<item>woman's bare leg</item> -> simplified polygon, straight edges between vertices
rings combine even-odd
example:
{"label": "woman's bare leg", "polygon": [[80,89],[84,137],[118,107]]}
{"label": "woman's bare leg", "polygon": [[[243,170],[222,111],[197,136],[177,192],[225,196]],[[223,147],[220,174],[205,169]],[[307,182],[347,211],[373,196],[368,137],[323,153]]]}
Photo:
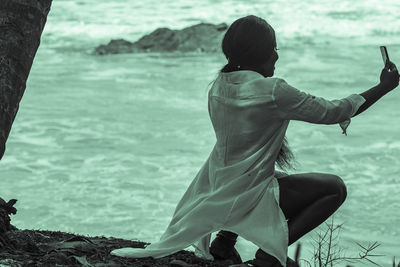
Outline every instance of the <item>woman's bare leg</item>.
{"label": "woman's bare leg", "polygon": [[[320,173],[304,173],[285,176],[278,179],[280,190],[280,207],[288,220],[289,236],[289,246],[301,237],[319,225],[338,209],[345,199],[347,194],[346,188],[341,178],[335,175]],[[271,266],[278,261],[275,257],[258,248],[253,263],[257,266]]]}
{"label": "woman's bare leg", "polygon": [[[288,220],[289,236],[289,246],[304,235],[322,223],[339,208],[344,201],[347,195],[346,187],[340,177],[335,175],[320,173],[304,173],[285,176],[277,178],[280,189],[280,206],[285,216]],[[258,248],[256,253],[256,257],[255,261],[262,265],[268,262],[276,262],[275,258]],[[236,239],[238,235],[232,232],[221,230],[219,233],[227,243],[231,242]]]}
{"label": "woman's bare leg", "polygon": [[322,223],[339,208],[344,201],[347,195],[346,187],[341,178],[335,175],[320,173],[306,173],[300,174],[289,175],[278,179],[280,190],[280,207],[288,220],[289,236],[289,246],[301,237]]}
{"label": "woman's bare leg", "polygon": [[[280,207],[288,220],[289,234],[289,246],[300,238],[323,222],[338,209],[345,199],[347,194],[346,188],[341,178],[335,175],[322,173],[304,173],[285,176],[277,179],[280,187]],[[232,232],[222,230],[218,232],[229,239],[235,239],[238,235]]]}

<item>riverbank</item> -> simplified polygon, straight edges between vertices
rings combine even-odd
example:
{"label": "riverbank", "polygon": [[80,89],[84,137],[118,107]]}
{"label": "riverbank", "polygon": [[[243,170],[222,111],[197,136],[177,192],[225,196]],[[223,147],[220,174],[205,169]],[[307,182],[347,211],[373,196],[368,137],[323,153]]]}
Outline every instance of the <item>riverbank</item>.
{"label": "riverbank", "polygon": [[16,203],[12,201],[7,203],[0,199],[0,266],[26,267],[31,266],[94,266],[98,267],[103,266],[127,266],[134,267],[167,266],[172,267],[185,266],[189,266],[193,267],[198,266],[218,267],[227,266],[229,262],[215,262],[196,257],[193,252],[183,250],[168,256],[158,259],[154,259],[150,257],[135,259],[123,258],[111,255],[110,252],[114,249],[125,247],[144,248],[148,243],[140,241],[134,241],[111,237],[99,236],[92,237],[57,231],[35,230],[24,230],[18,229],[11,224],[9,214],[16,214],[16,209],[11,207]]}
{"label": "riverbank", "polygon": [[[8,144],[7,156],[3,158],[1,172],[3,198],[17,198],[18,215],[13,217],[13,224],[20,229],[42,229],[94,236],[104,235],[149,242],[156,242],[168,223],[176,205],[214,145],[215,135],[208,117],[206,91],[208,83],[213,80],[225,61],[222,55],[204,54],[121,54],[102,56],[90,56],[83,53],[68,52],[55,54],[48,50],[39,50],[29,81],[29,89],[25,93]],[[353,119],[347,136],[342,135],[339,125],[318,125],[292,121],[287,132],[288,139],[301,165],[295,173],[322,172],[336,174],[343,178],[348,188],[348,198],[335,214],[337,223],[345,223],[340,242],[348,254],[357,256],[358,250],[355,240],[363,245],[375,240],[382,244],[375,253],[387,256],[375,258],[376,262],[384,266],[398,253],[399,244],[397,227],[399,203],[395,185],[400,147],[396,137],[397,131],[394,126],[400,110],[396,109],[397,95],[395,91],[372,110]],[[286,50],[280,56],[277,77],[283,77],[300,89],[330,99],[347,95],[359,91],[353,88],[369,88],[375,75],[366,75],[366,80],[349,82],[351,78],[345,75],[346,68],[332,68],[341,64],[334,56],[334,51],[347,57],[350,51],[357,51],[360,59],[374,51],[372,47],[342,49],[331,46],[332,50],[317,46],[313,51],[322,56],[321,60],[331,62],[332,66],[317,64],[321,69],[313,72],[315,65],[306,65],[311,59],[311,52],[304,51],[301,62],[293,61],[297,50]],[[244,260],[252,259],[257,247],[240,237],[236,247]],[[303,247],[301,257],[309,259],[313,255],[312,238],[317,230],[302,238]],[[375,64],[357,65],[351,75],[362,76],[366,69],[373,71]],[[321,72],[334,71],[322,80],[318,78]],[[342,64],[351,65],[352,56]],[[334,79],[337,75],[347,79]],[[289,255],[293,255],[294,251],[289,248]]]}
{"label": "riverbank", "polygon": [[[171,24],[163,23],[134,36],[127,33],[102,39],[93,38],[89,40],[68,32],[69,40],[54,34],[44,38],[36,57],[8,144],[7,155],[1,161],[2,197],[18,198],[19,212],[12,222],[20,229],[43,229],[94,236],[103,235],[150,242],[155,242],[163,232],[179,200],[213,148],[216,138],[208,117],[207,102],[207,87],[227,61],[222,53],[138,53],[95,56],[88,54],[100,43],[106,43],[112,38],[125,38],[133,41],[161,26],[168,26],[172,29],[183,28]],[[398,100],[398,91],[393,91],[368,111],[353,119],[347,136],[342,135],[339,125],[317,125],[292,120],[287,132],[289,143],[301,165],[295,173],[319,172],[336,174],[343,178],[348,188],[348,198],[335,214],[338,223],[345,223],[340,243],[348,254],[357,255],[358,249],[355,240],[363,245],[375,240],[382,244],[375,253],[387,256],[375,258],[376,262],[384,266],[398,253],[399,244],[398,213],[400,203],[396,185],[400,155],[400,144],[396,137],[398,132],[396,125],[400,112],[396,107]],[[371,88],[378,79],[382,61],[377,45],[370,43],[360,44],[360,40],[322,37],[305,44],[308,39],[291,37],[286,43],[279,32],[279,57],[275,76],[283,78],[298,89],[329,99],[339,98]],[[252,259],[257,248],[251,242],[239,237],[237,249],[244,260]],[[301,257],[309,259],[313,254],[312,237],[320,230],[316,230],[302,238],[303,247]],[[392,59],[399,58],[397,46],[388,47]],[[46,27],[58,22],[55,17]]]}
{"label": "riverbank", "polygon": [[[227,266],[225,262],[214,262],[196,257],[192,252],[184,251],[180,251],[171,255],[158,259],[154,259],[149,257],[138,259],[121,258],[116,256],[110,255],[110,251],[118,248],[127,247],[144,248],[145,242],[128,240],[101,236],[93,237],[78,235],[63,232],[39,230],[19,230],[17,229],[6,233],[1,236],[2,244],[0,251],[0,266],[97,266],[132,266],[130,267],[159,266],[199,266],[218,267]],[[3,243],[6,238],[7,242]]]}

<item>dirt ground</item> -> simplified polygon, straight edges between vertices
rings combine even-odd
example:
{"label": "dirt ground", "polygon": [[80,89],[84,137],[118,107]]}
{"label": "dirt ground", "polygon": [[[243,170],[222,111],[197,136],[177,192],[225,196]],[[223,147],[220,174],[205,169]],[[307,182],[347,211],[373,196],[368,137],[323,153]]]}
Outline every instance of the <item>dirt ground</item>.
{"label": "dirt ground", "polygon": [[[122,239],[101,237],[90,237],[61,232],[30,230],[11,230],[2,235],[0,253],[0,266],[94,266],[98,267],[103,266],[123,266],[140,267],[163,266],[202,266],[217,267],[228,266],[230,262],[214,262],[198,258],[192,252],[186,251],[180,251],[174,254],[158,259],[154,259],[150,257],[138,259],[121,258],[116,256],[110,255],[110,251],[114,249],[129,246],[137,248],[143,248],[148,243],[137,241],[131,241]],[[174,260],[181,260],[189,265],[170,263]]]}
{"label": "dirt ground", "polygon": [[125,247],[144,248],[148,243],[140,241],[133,241],[103,236],[91,237],[56,231],[32,230],[20,230],[14,227],[10,222],[9,214],[15,214],[16,210],[13,206],[17,200],[11,200],[7,203],[0,197],[0,266],[24,267],[37,266],[61,266],[110,267],[119,266],[142,267],[159,267],[163,266],[172,267],[186,266],[195,267],[200,266],[217,267],[228,266],[232,262],[226,261],[214,261],[206,260],[196,257],[193,252],[185,251],[180,251],[171,255],[158,259],[154,259],[150,257],[135,259],[124,258],[110,255],[110,252],[114,249]]}

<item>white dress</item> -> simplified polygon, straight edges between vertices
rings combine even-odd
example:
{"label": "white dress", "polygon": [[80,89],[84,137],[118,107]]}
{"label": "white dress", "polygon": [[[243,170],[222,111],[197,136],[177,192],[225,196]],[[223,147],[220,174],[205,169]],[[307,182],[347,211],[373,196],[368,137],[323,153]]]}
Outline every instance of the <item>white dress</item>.
{"label": "white dress", "polygon": [[356,93],[342,99],[330,101],[298,90],[279,78],[265,78],[259,73],[247,70],[219,74],[208,94],[208,103],[209,113],[217,139],[214,148],[177,205],[170,223],[158,242],[153,243],[144,248],[125,248],[113,250],[111,254],[119,256],[136,258],[147,257],[160,258],[174,253],[193,245],[195,249],[195,255],[202,258],[213,260],[213,256],[209,252],[211,233],[222,229],[236,233],[278,259],[282,265],[286,267],[288,244],[288,228],[286,219],[279,205],[279,186],[274,173],[274,164],[282,143],[290,120],[300,120],[312,123],[325,124],[340,124],[344,132],[349,124],[351,118],[366,100]]}

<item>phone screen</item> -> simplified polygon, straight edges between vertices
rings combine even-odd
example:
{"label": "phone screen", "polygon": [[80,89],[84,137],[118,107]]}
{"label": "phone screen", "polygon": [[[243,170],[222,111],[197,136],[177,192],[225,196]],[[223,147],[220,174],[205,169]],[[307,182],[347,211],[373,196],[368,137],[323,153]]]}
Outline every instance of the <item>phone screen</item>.
{"label": "phone screen", "polygon": [[380,46],[381,54],[382,54],[382,58],[383,60],[385,66],[386,64],[386,62],[389,61],[389,57],[387,51],[386,46]]}

